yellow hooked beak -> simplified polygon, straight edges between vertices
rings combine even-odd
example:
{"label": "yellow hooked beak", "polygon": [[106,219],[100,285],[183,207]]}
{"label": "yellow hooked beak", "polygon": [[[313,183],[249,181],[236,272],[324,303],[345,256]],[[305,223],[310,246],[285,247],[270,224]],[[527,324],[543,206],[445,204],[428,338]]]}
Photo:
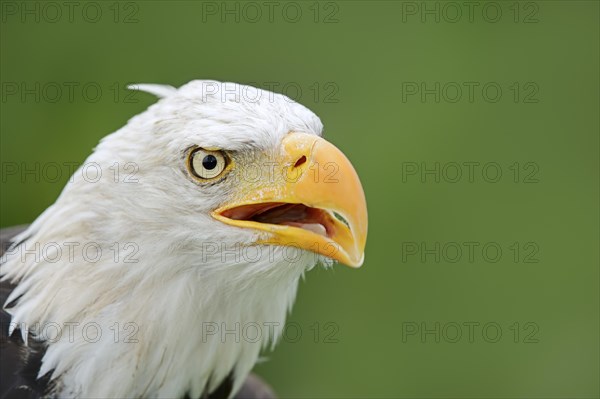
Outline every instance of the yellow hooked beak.
{"label": "yellow hooked beak", "polygon": [[290,133],[282,140],[282,150],[275,169],[276,179],[259,185],[243,183],[238,186],[238,194],[233,201],[218,208],[211,214],[214,218],[230,225],[262,231],[259,243],[299,247],[334,259],[349,266],[359,267],[363,264],[367,232],[367,212],[365,196],[357,174],[350,162],[338,148],[318,136],[304,133]]}

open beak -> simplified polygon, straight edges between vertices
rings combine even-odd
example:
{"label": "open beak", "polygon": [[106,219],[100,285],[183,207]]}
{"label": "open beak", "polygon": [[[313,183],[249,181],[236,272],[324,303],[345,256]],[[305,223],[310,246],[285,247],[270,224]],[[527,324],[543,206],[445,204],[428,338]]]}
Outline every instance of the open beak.
{"label": "open beak", "polygon": [[350,162],[338,148],[318,136],[304,133],[290,133],[282,140],[282,151],[274,172],[283,176],[267,184],[240,184],[235,200],[216,209],[212,214],[214,218],[230,225],[263,231],[258,243],[299,247],[331,258],[352,267],[359,267],[363,264],[367,232],[367,212],[365,196],[359,178]]}

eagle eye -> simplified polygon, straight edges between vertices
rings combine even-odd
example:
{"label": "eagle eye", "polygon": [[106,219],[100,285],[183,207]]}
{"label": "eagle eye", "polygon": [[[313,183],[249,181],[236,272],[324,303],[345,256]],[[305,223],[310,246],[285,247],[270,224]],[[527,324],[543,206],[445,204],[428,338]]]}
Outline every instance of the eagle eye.
{"label": "eagle eye", "polygon": [[221,150],[209,150],[201,148],[196,148],[189,153],[188,163],[189,169],[194,176],[203,180],[211,180],[220,176],[226,169],[228,165],[228,158]]}

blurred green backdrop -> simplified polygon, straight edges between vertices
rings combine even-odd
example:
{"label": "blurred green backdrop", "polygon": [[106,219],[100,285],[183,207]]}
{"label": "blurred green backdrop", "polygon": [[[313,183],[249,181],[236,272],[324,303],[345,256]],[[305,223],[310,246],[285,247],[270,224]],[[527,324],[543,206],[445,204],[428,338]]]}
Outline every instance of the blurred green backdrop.
{"label": "blurred green backdrop", "polygon": [[365,266],[357,271],[338,266],[333,271],[313,270],[302,284],[286,338],[256,369],[282,397],[527,398],[590,398],[599,396],[599,94],[599,10],[598,1],[462,2],[337,1],[333,2],[194,2],[188,1],[82,2],[71,11],[62,3],[3,1],[1,31],[1,227],[30,222],[54,201],[68,177],[65,172],[55,179],[49,168],[38,182],[30,175],[13,174],[12,167],[82,162],[101,137],[113,131],[156,100],[142,93],[129,94],[123,87],[129,82],[179,84],[202,78],[249,83],[290,95],[316,112],[326,125],[326,136],[350,157],[363,181],[371,217]]}

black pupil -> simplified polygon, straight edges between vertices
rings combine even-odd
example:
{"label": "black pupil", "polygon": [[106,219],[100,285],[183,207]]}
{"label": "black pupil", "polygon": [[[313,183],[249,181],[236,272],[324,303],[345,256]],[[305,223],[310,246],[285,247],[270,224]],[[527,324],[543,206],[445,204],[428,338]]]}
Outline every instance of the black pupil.
{"label": "black pupil", "polygon": [[202,163],[203,167],[208,170],[212,170],[216,167],[218,162],[216,157],[213,155],[208,155],[203,158]]}

